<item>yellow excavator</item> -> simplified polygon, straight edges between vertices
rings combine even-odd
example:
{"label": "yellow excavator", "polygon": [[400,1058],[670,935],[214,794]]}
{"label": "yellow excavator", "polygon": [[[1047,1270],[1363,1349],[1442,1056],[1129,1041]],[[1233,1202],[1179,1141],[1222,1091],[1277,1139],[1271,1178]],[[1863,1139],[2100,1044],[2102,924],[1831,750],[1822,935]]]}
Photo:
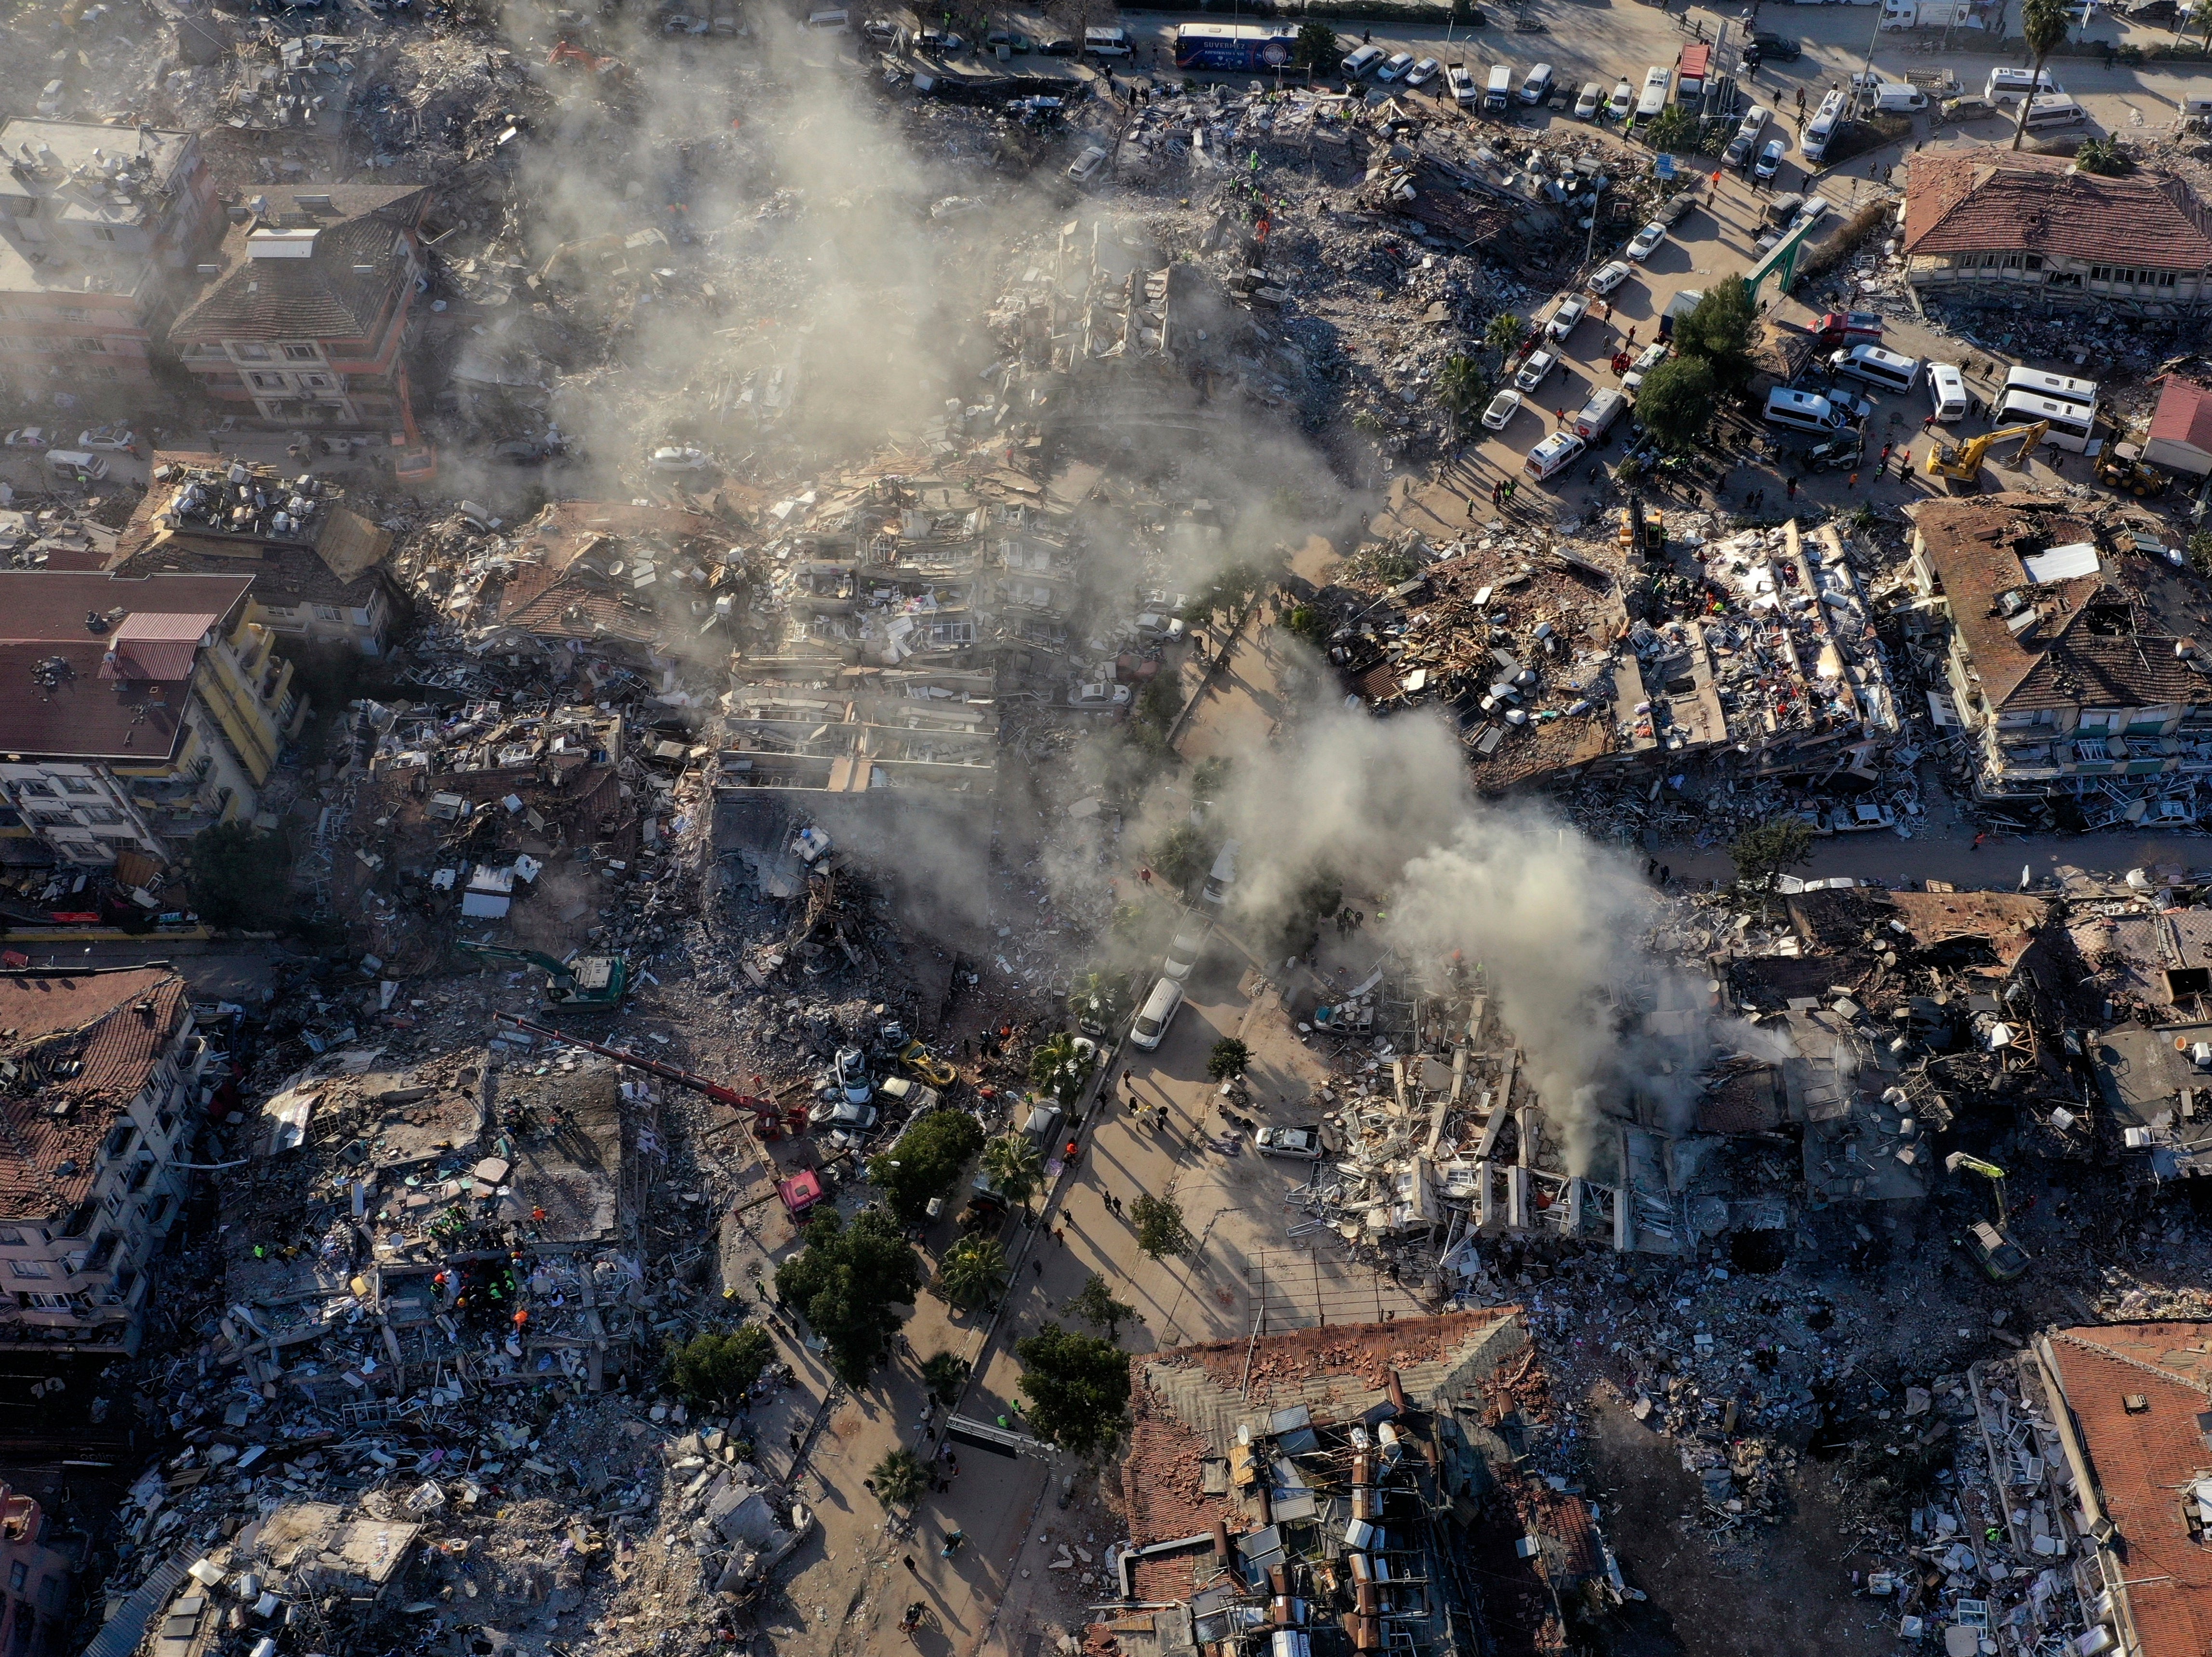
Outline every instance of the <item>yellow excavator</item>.
{"label": "yellow excavator", "polygon": [[2017,436],[2024,440],[2014,464],[2022,464],[2050,431],[2049,422],[2039,422],[1996,428],[1968,440],[1955,447],[1948,448],[1939,440],[1932,446],[1924,465],[1927,476],[1944,478],[1953,483],[1973,483],[1990,450],[1997,443]]}
{"label": "yellow excavator", "polygon": [[2008,1217],[2005,1197],[2007,1174],[2002,1168],[1964,1152],[1951,1152],[1945,1159],[1946,1172],[1955,1175],[1962,1171],[1978,1174],[1992,1182],[1996,1208],[1996,1223],[1978,1222],[1969,1226],[1962,1242],[1979,1270],[1990,1282],[2001,1284],[2015,1280],[2027,1271],[2031,1259],[2004,1231]]}

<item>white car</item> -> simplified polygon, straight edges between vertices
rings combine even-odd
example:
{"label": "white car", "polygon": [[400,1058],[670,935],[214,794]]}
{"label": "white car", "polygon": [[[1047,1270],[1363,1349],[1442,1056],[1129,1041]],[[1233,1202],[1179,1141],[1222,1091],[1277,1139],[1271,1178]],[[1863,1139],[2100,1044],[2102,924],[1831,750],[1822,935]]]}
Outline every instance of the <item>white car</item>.
{"label": "white car", "polygon": [[1588,313],[1589,302],[1582,295],[1571,295],[1563,299],[1546,325],[1547,337],[1555,341],[1565,342]]}
{"label": "white car", "polygon": [[43,449],[51,446],[54,435],[46,428],[36,427],[28,427],[9,431],[4,439],[4,446],[13,448]]}
{"label": "white car", "polygon": [[1563,431],[1555,433],[1543,440],[1527,457],[1523,469],[1540,481],[1547,480],[1569,465],[1586,450],[1586,441],[1577,434]]}
{"label": "white car", "polygon": [[1440,71],[1439,62],[1432,58],[1423,58],[1415,63],[1406,76],[1406,82],[1409,87],[1419,88],[1434,79]]}
{"label": "white car", "polygon": [[880,1114],[873,1104],[858,1104],[833,1096],[820,1100],[808,1112],[809,1122],[817,1128],[835,1126],[863,1135],[874,1128]]}
{"label": "white car", "polygon": [[1290,1127],[1261,1126],[1254,1132],[1255,1145],[1261,1155],[1318,1162],[1326,1153],[1318,1126]]}
{"label": "white car", "polygon": [[1668,226],[1658,221],[1653,221],[1644,226],[1629,242],[1624,251],[1628,260],[1640,263],[1647,259],[1666,237]]}
{"label": "white car", "polygon": [[1073,708],[1089,710],[1110,710],[1126,706],[1132,700],[1131,686],[1104,681],[1078,685],[1071,690],[1068,705]]}
{"label": "white car", "polygon": [[1087,147],[1066,168],[1069,177],[1079,182],[1087,182],[1108,160],[1108,152],[1103,147],[1093,144]]}
{"label": "white car", "polygon": [[1585,83],[1581,87],[1573,111],[1573,119],[1586,121],[1595,118],[1603,100],[1603,90],[1600,83],[1593,82]]}
{"label": "white car", "polygon": [[1631,82],[1624,79],[1616,84],[1606,105],[1605,114],[1608,120],[1625,121],[1633,111],[1637,99],[1636,87]]}
{"label": "white car", "polygon": [[1613,260],[1601,266],[1587,279],[1586,287],[1592,294],[1601,296],[1609,294],[1622,285],[1632,275],[1632,267],[1626,261]]}
{"label": "white car", "polygon": [[674,445],[655,448],[649,458],[648,464],[653,470],[679,471],[702,470],[711,463],[705,451],[694,446]]}
{"label": "white car", "polygon": [[1723,158],[1725,166],[1740,167],[1752,154],[1771,116],[1770,111],[1764,106],[1753,106],[1743,117],[1737,132],[1729,142]]}
{"label": "white car", "polygon": [[1164,959],[1163,969],[1166,976],[1180,983],[1185,981],[1202,955],[1205,944],[1211,929],[1210,921],[1201,914],[1188,914],[1176,933]]}
{"label": "white car", "polygon": [[125,452],[133,451],[137,440],[135,434],[126,427],[116,425],[85,430],[79,434],[77,446],[82,450]]}
{"label": "white car", "polygon": [[1519,98],[1523,104],[1536,105],[1542,103],[1549,97],[1554,76],[1553,67],[1548,64],[1539,64],[1533,68],[1520,90]]}
{"label": "white car", "polygon": [[1523,392],[1534,392],[1558,364],[1558,357],[1553,352],[1540,350],[1531,354],[1514,377],[1514,385]]}
{"label": "white car", "polygon": [[1778,173],[1788,148],[1787,140],[1778,137],[1769,142],[1762,150],[1753,169],[1755,178],[1764,180],[1773,179]]}
{"label": "white car", "polygon": [[1665,343],[1655,342],[1645,346],[1622,377],[1621,389],[1632,397],[1646,375],[1668,356],[1668,348]]}
{"label": "white car", "polygon": [[1509,425],[1522,406],[1522,399],[1521,391],[1506,388],[1499,391],[1491,401],[1480,418],[1484,428],[1495,431],[1502,431]]}
{"label": "white car", "polygon": [[1407,52],[1398,52],[1391,56],[1376,71],[1376,80],[1386,82],[1397,81],[1410,70],[1414,62],[1413,55]]}

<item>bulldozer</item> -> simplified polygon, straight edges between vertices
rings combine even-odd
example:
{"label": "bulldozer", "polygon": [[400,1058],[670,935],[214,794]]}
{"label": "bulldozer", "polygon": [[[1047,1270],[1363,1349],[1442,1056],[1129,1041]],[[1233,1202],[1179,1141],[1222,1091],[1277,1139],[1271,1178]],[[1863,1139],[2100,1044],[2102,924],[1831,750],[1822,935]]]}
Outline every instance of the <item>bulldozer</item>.
{"label": "bulldozer", "polygon": [[1964,1152],[1952,1152],[1945,1159],[1946,1172],[1955,1174],[1962,1171],[1978,1174],[1992,1182],[1997,1214],[1995,1223],[1978,1221],[1968,1227],[1962,1243],[1981,1272],[1993,1284],[2013,1282],[2026,1272],[2031,1262],[2028,1255],[2006,1235],[2008,1215],[2005,1197],[2007,1174],[2002,1168]]}
{"label": "bulldozer", "polygon": [[583,1011],[610,1010],[619,1006],[627,993],[629,980],[629,962],[618,956],[578,956],[565,963],[537,951],[501,946],[456,943],[455,952],[488,961],[515,962],[540,969],[545,974],[544,998],[547,1006]]}
{"label": "bulldozer", "polygon": [[2137,498],[2149,498],[2163,493],[2172,482],[2167,473],[2143,461],[2141,446],[2124,441],[2109,446],[2100,457],[2095,468],[2099,482],[2107,487]]}
{"label": "bulldozer", "polygon": [[1925,464],[1926,476],[1971,485],[1977,482],[1984,458],[1996,444],[2017,436],[2023,440],[2014,464],[2023,464],[2049,432],[2049,422],[2039,422],[1996,428],[1968,440],[1954,447],[1948,447],[1939,440],[1931,446]]}

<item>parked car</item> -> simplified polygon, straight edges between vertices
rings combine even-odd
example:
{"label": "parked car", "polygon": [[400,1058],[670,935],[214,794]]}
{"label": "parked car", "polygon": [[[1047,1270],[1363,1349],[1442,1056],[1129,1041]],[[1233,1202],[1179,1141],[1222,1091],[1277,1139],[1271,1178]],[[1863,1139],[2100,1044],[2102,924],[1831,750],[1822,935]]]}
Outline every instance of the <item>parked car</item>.
{"label": "parked car", "polygon": [[1630,240],[1624,251],[1628,260],[1639,263],[1647,259],[1667,236],[1667,225],[1655,220],[1643,226]]}
{"label": "parked car", "polygon": [[1586,451],[1585,440],[1573,433],[1562,431],[1555,433],[1543,440],[1527,457],[1522,468],[1540,481],[1549,479],[1571,464]]}
{"label": "parked car", "polygon": [[1644,347],[1622,376],[1621,389],[1632,397],[1646,375],[1667,357],[1669,347],[1663,342],[1653,342]]}
{"label": "parked car", "polygon": [[1840,347],[1856,343],[1880,343],[1884,334],[1884,320],[1879,313],[1859,312],[1829,312],[1820,316],[1808,331],[1818,337],[1824,347]]}
{"label": "parked car", "polygon": [[842,1097],[828,1096],[820,1100],[808,1111],[808,1120],[817,1129],[831,1126],[843,1127],[857,1133],[865,1133],[874,1127],[879,1117],[878,1108],[869,1104],[855,1104]]}
{"label": "parked car", "polygon": [[1747,67],[1764,62],[1795,62],[1803,55],[1800,40],[1771,31],[1755,30],[1743,53],[1742,61]]}
{"label": "parked car", "polygon": [[1534,67],[1523,82],[1518,94],[1521,101],[1528,105],[1539,105],[1546,101],[1552,92],[1555,72],[1553,64],[1539,64]]}
{"label": "parked car", "polygon": [[1609,294],[1622,285],[1632,275],[1632,267],[1626,261],[1613,260],[1607,263],[1592,274],[1585,284],[1590,294],[1600,296]]}
{"label": "parked car", "polygon": [[8,431],[4,439],[4,446],[13,448],[43,449],[52,446],[55,434],[51,429],[39,427],[27,427]]}
{"label": "parked car", "polygon": [[1614,121],[1625,121],[1633,111],[1637,99],[1636,87],[1630,81],[1623,80],[1616,83],[1605,107],[1606,118]]}
{"label": "parked car", "polygon": [[1777,176],[1788,149],[1787,140],[1778,137],[1764,147],[1753,168],[1754,178],[1763,180],[1771,179]]}
{"label": "parked car", "polygon": [[925,27],[918,31],[915,38],[915,48],[916,52],[939,56],[951,56],[958,54],[965,49],[966,42],[960,34]]}
{"label": "parked car", "polygon": [[1029,37],[1018,32],[1008,31],[994,31],[986,35],[984,42],[986,48],[995,52],[998,48],[1004,47],[1012,55],[1027,55],[1031,52],[1034,44]]}
{"label": "parked car", "polygon": [[861,22],[860,31],[864,38],[878,46],[896,46],[901,32],[901,27],[888,18],[869,18]]}
{"label": "parked car", "polygon": [[1530,355],[1515,376],[1514,385],[1522,392],[1534,392],[1558,364],[1558,356],[1550,351],[1540,350]]}
{"label": "parked car", "polygon": [[1090,711],[1107,711],[1127,706],[1133,692],[1128,685],[1107,682],[1097,682],[1076,685],[1070,692],[1068,705],[1071,708]]}
{"label": "parked car", "polygon": [[1604,97],[1602,88],[1598,82],[1584,82],[1579,91],[1573,110],[1573,118],[1584,121],[1595,119]]}
{"label": "parked car", "polygon": [[712,463],[705,451],[695,446],[684,445],[671,445],[658,447],[652,452],[647,463],[653,470],[680,471],[704,469]]}
{"label": "parked car", "polygon": [[136,434],[125,425],[116,424],[100,427],[80,432],[76,446],[86,451],[136,453]]}
{"label": "parked car", "polygon": [[1739,167],[1751,157],[1772,114],[1765,106],[1753,106],[1742,118],[1737,132],[1731,139],[1723,155],[1724,166]]}
{"label": "parked car", "polygon": [[1547,337],[1555,341],[1565,342],[1588,313],[1589,300],[1580,295],[1571,295],[1561,300],[1546,325]]}
{"label": "parked car", "polygon": [[1253,1134],[1255,1146],[1261,1155],[1318,1162],[1326,1153],[1319,1126],[1261,1126]]}
{"label": "parked car", "polygon": [[1078,157],[1070,163],[1066,170],[1069,177],[1079,182],[1086,182],[1099,171],[1108,159],[1108,151],[1102,146],[1093,144],[1086,147]]}
{"label": "parked car", "polygon": [[1211,930],[1211,923],[1202,913],[1188,913],[1177,930],[1164,958],[1163,970],[1166,976],[1180,983],[1187,980],[1203,954],[1205,944]]}
{"label": "parked car", "polygon": [[1447,77],[1450,95],[1455,102],[1463,107],[1471,107],[1479,95],[1477,86],[1470,71],[1462,64],[1453,64],[1448,67]]}
{"label": "parked car", "polygon": [[1065,36],[1051,35],[1039,38],[1036,43],[1035,49],[1038,55],[1059,57],[1073,57],[1077,55],[1076,42],[1072,39]]}
{"label": "parked car", "polygon": [[1441,67],[1437,60],[1432,58],[1423,58],[1417,61],[1407,73],[1406,82],[1408,87],[1418,88],[1425,85],[1436,77]]}
{"label": "parked car", "polygon": [[1395,82],[1404,76],[1413,67],[1414,60],[1411,53],[1401,52],[1390,56],[1376,72],[1377,82]]}
{"label": "parked car", "polygon": [[1503,431],[1521,409],[1522,399],[1521,392],[1511,389],[1500,390],[1492,398],[1481,416],[1481,423],[1486,429]]}

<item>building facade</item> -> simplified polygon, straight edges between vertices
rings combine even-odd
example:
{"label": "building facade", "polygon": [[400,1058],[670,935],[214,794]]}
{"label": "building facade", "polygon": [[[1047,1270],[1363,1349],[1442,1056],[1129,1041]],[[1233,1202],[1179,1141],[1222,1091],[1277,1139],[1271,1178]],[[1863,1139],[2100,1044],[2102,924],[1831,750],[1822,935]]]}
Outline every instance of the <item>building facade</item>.
{"label": "building facade", "polygon": [[195,136],[67,121],[15,118],[0,124],[0,379],[19,394],[152,385],[152,361],[180,277],[220,232],[223,216]]}
{"label": "building facade", "polygon": [[2122,178],[2083,172],[2066,157],[1979,148],[1966,152],[1923,152],[1911,158],[1903,243],[1908,279],[1924,296],[1948,294],[1997,302],[2017,300],[2030,289],[2040,302],[2124,310],[2147,315],[2195,313],[2212,304],[2212,218],[2181,179],[2146,170]]}
{"label": "building facade", "polygon": [[188,1185],[189,1148],[199,1119],[208,1047],[196,1033],[183,978],[165,966],[109,970],[0,973],[0,1347],[50,1349],[57,1344],[117,1347],[135,1353],[140,1338],[153,1258],[179,1211]]}
{"label": "building facade", "polygon": [[24,690],[0,701],[0,786],[22,821],[18,832],[40,839],[64,862],[105,867],[126,848],[167,863],[194,833],[219,822],[250,819],[284,743],[301,728],[309,710],[292,689],[292,666],[274,652],[276,636],[252,604],[251,576],[167,574],[136,580],[84,573],[0,571],[0,613],[10,616],[12,637],[0,640],[0,671]]}
{"label": "building facade", "polygon": [[40,1501],[0,1484],[0,1653],[8,1657],[41,1657],[59,1650],[67,1624],[72,1578],[82,1562],[76,1546],[62,1545]]}
{"label": "building facade", "polygon": [[270,188],[235,209],[211,276],[169,329],[171,347],[213,398],[269,422],[289,426],[386,427],[399,418],[405,386],[404,352],[410,342],[426,264],[420,234],[430,193],[421,187],[331,185],[319,190]]}

